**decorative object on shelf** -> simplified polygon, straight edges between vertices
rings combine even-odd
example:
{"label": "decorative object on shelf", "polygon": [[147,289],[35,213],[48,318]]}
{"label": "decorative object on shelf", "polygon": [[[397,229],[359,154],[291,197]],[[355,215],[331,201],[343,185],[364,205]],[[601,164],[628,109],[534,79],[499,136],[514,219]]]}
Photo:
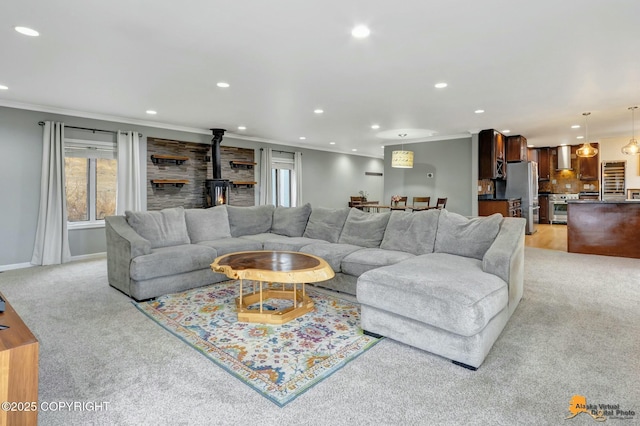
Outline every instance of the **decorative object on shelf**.
{"label": "decorative object on shelf", "polygon": [[587,158],[596,156],[598,152],[598,149],[594,147],[589,143],[588,134],[588,116],[592,113],[586,112],[581,115],[585,116],[585,142],[581,147],[576,150],[576,155],[579,157],[587,157]]}
{"label": "decorative object on shelf", "polygon": [[364,202],[366,202],[369,195],[367,191],[361,190],[360,192],[359,190],[359,194],[362,198],[361,201]]}
{"label": "decorative object on shelf", "polygon": [[185,156],[163,155],[158,154],[154,154],[150,156],[152,161],[155,164],[167,162],[173,162],[177,165],[181,165],[182,164],[190,158]]}
{"label": "decorative object on shelf", "polygon": [[634,125],[634,111],[639,107],[633,106],[628,108],[632,113],[632,137],[628,144],[622,147],[621,152],[627,155],[634,155],[640,153],[640,146],[635,138]]}
{"label": "decorative object on shelf", "polygon": [[187,180],[175,179],[152,179],[151,182],[153,186],[157,188],[161,186],[167,185],[171,185],[177,187],[181,187],[184,185],[189,183],[189,181]]}
{"label": "decorative object on shelf", "polygon": [[254,167],[257,163],[253,162],[243,161],[238,161],[234,160],[229,162],[231,168],[235,168],[240,169],[244,168],[245,169],[253,169]]}
{"label": "decorative object on shelf", "polygon": [[[391,167],[395,168],[413,168],[414,153],[411,151],[405,151],[402,143],[401,150],[396,151],[392,151]],[[407,136],[406,132],[398,135],[402,138]]]}

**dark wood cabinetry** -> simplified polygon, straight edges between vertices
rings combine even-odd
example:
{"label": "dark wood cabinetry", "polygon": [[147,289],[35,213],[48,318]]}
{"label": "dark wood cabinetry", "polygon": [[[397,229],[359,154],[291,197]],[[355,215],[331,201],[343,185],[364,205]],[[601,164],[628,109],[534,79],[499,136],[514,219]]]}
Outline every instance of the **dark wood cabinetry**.
{"label": "dark wood cabinetry", "polygon": [[549,211],[549,197],[546,195],[538,195],[539,209],[539,224],[550,224]]}
{"label": "dark wood cabinetry", "polygon": [[[596,156],[588,158],[583,157],[579,157],[579,166],[580,170],[579,179],[584,180],[598,180],[599,162],[599,153]],[[592,146],[599,149],[598,143],[591,143]]]}
{"label": "dark wood cabinetry", "polygon": [[547,147],[537,149],[539,181],[549,181],[551,174],[551,148]]}
{"label": "dark wood cabinetry", "polygon": [[505,143],[505,137],[498,131],[492,129],[482,130],[479,134],[479,174],[478,179],[506,179]]}
{"label": "dark wood cabinetry", "polygon": [[518,162],[527,161],[527,141],[525,137],[520,135],[515,135],[513,136],[506,137],[506,158],[507,162]]}
{"label": "dark wood cabinetry", "polygon": [[506,217],[521,217],[521,198],[516,199],[502,200],[478,200],[478,216],[488,216],[495,213],[499,213]]}

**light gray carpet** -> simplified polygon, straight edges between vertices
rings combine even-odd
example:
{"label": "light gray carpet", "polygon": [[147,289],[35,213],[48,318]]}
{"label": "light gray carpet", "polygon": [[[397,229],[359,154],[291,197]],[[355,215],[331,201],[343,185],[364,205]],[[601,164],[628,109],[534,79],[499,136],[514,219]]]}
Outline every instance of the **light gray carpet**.
{"label": "light gray carpet", "polygon": [[571,420],[565,420],[572,394],[586,395],[588,403],[618,404],[637,413],[635,421],[640,423],[640,260],[581,255],[526,248],[525,296],[479,371],[472,372],[452,364],[447,360],[386,339],[282,409],[246,386],[141,314],[124,295],[107,285],[105,259],[81,261],[61,266],[31,268],[0,273],[0,288],[40,341],[40,401],[108,401],[108,410],[97,412],[39,412],[39,423],[45,425],[117,424],[121,425],[194,424],[287,424],[348,425],[375,424],[558,424],[571,425],[594,424],[584,413]]}

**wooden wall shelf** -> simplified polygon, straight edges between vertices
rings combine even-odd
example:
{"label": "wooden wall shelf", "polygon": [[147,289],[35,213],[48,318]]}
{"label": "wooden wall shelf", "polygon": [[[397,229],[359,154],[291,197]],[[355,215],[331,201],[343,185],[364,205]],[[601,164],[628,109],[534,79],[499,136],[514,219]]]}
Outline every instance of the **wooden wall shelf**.
{"label": "wooden wall shelf", "polygon": [[257,184],[257,182],[253,181],[233,181],[231,183],[234,188],[244,187],[248,188],[253,186]]}
{"label": "wooden wall shelf", "polygon": [[236,168],[253,169],[254,167],[257,163],[253,162],[245,161],[229,161],[231,169],[232,168]]}
{"label": "wooden wall shelf", "polygon": [[177,165],[182,165],[185,161],[189,160],[189,157],[183,156],[165,155],[157,154],[153,154],[152,156],[151,154],[151,159],[154,164],[169,162],[173,162]]}
{"label": "wooden wall shelf", "polygon": [[190,184],[188,180],[173,179],[154,179],[150,181],[154,187],[158,187],[166,185],[170,185],[178,187],[181,187],[186,184]]}

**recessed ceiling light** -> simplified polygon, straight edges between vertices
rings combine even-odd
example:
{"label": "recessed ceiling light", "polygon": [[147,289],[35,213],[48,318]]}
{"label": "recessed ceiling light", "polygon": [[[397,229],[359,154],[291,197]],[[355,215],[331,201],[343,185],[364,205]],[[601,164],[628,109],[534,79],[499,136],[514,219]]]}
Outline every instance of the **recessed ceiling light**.
{"label": "recessed ceiling light", "polygon": [[8,90],[8,86],[2,85],[0,85],[0,90]]}
{"label": "recessed ceiling light", "polygon": [[448,86],[448,84],[444,82],[439,82],[441,83],[436,83],[434,86],[434,87],[439,88],[444,88]]}
{"label": "recessed ceiling light", "polygon": [[240,130],[246,130],[246,126],[238,126],[237,129]]}
{"label": "recessed ceiling light", "polygon": [[573,129],[577,129],[581,127],[580,125],[572,125],[571,128]]}
{"label": "recessed ceiling light", "polygon": [[320,114],[324,113],[324,110],[322,109],[315,109],[314,112],[316,114]]}
{"label": "recessed ceiling light", "polygon": [[371,126],[372,127],[370,128],[375,130],[380,128],[380,125],[376,124],[375,124]]}
{"label": "recessed ceiling light", "polygon": [[527,147],[529,148],[533,148],[536,146],[532,144],[528,144]]}
{"label": "recessed ceiling light", "polygon": [[20,33],[27,36],[35,37],[39,36],[39,32],[30,28],[21,26],[17,26],[16,25],[15,30]]}
{"label": "recessed ceiling light", "polygon": [[370,34],[370,30],[367,26],[363,25],[359,25],[353,28],[351,33],[353,37],[361,39],[367,38]]}
{"label": "recessed ceiling light", "polygon": [[226,82],[218,82],[217,85],[217,87],[223,88],[227,88],[230,87],[230,84]]}
{"label": "recessed ceiling light", "polygon": [[147,110],[146,113],[150,115],[156,115],[157,113],[157,111],[153,110]]}
{"label": "recessed ceiling light", "polygon": [[511,132],[510,129],[506,129],[502,130],[502,133],[509,133]]}
{"label": "recessed ceiling light", "polygon": [[356,152],[358,150],[354,148],[355,149],[350,150],[353,152]]}
{"label": "recessed ceiling light", "polygon": [[306,137],[302,136],[298,138],[301,140],[306,140]]}
{"label": "recessed ceiling light", "polygon": [[577,136],[576,139],[584,139],[584,136]]}
{"label": "recessed ceiling light", "polygon": [[568,144],[560,144],[560,146],[565,146]]}
{"label": "recessed ceiling light", "polygon": [[482,109],[478,109],[474,111],[476,114],[480,114],[486,112]]}
{"label": "recessed ceiling light", "polygon": [[328,143],[331,145],[335,145],[337,143],[333,142]]}

